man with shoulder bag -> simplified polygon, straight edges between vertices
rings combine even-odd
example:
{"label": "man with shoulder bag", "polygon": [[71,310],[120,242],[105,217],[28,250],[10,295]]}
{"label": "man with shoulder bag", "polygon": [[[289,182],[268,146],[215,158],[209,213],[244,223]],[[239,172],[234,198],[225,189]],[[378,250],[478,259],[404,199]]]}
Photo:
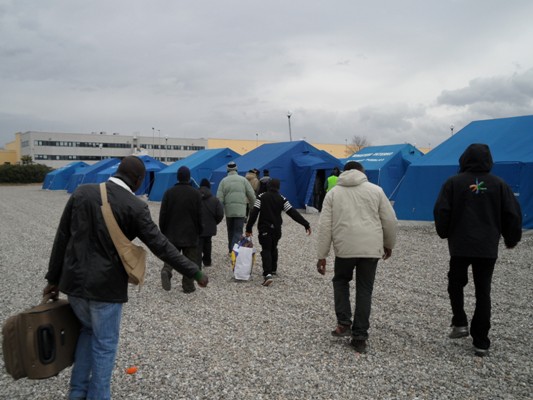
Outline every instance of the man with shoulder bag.
{"label": "man with shoulder bag", "polygon": [[[46,278],[48,283],[42,292],[57,297],[60,291],[68,295],[69,303],[82,325],[77,345],[70,383],[69,399],[109,399],[111,378],[118,345],[122,306],[128,299],[128,275],[110,236],[101,210],[102,202],[99,184],[80,185],[67,202],[55,237]],[[129,240],[138,238],[159,258],[185,276],[195,279],[202,288],[208,285],[208,279],[195,264],[180,254],[161,232],[153,221],[146,203],[134,195],[144,179],[145,173],[144,163],[136,156],[128,156],[122,160],[115,175],[106,184],[106,192],[113,214],[120,229]]]}

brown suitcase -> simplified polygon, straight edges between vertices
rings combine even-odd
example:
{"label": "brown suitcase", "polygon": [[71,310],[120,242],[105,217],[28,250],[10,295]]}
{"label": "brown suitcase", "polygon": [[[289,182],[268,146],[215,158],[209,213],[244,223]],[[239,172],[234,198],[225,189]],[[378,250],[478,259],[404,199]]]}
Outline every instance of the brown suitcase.
{"label": "brown suitcase", "polygon": [[7,319],[2,327],[3,342],[2,342],[4,362],[7,371],[15,380],[26,376],[31,379],[42,379],[57,375],[62,370],[73,363],[76,344],[80,331],[81,325],[71,308],[67,300],[50,301],[45,297],[40,305],[31,308]]}

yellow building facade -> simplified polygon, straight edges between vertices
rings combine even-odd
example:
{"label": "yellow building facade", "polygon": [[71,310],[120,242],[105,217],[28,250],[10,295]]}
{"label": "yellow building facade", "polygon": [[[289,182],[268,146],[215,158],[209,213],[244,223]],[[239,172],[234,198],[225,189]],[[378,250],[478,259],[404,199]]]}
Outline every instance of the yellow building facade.
{"label": "yellow building facade", "polygon": [[[208,140],[208,149],[226,148],[227,147],[240,154],[243,155],[266,143],[273,143],[269,141],[255,140],[222,139],[210,138]],[[353,153],[347,154],[347,145],[310,143],[319,150],[323,150],[337,158],[342,158],[347,157]]]}
{"label": "yellow building facade", "polygon": [[20,133],[15,133],[15,140],[11,142],[6,143],[5,148],[0,148],[0,165],[7,164],[16,164],[20,162],[21,155],[20,152]]}

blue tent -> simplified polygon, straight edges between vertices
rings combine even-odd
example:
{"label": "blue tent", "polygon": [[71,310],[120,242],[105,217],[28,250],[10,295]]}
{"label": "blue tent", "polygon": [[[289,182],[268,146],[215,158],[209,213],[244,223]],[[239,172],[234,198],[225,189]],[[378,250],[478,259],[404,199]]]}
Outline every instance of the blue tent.
{"label": "blue tent", "polygon": [[491,151],[494,162],[492,172],[502,178],[510,185],[522,208],[524,228],[533,228],[533,115],[527,116],[478,121],[471,122],[466,127],[421,158],[413,162],[408,168],[395,200],[394,207],[399,219],[409,220],[432,221],[434,204],[442,185],[447,178],[457,173],[459,168],[459,157],[470,144],[477,143],[484,143],[488,145]]}
{"label": "blue tent", "polygon": [[[145,177],[141,186],[135,193],[136,195],[149,194],[155,179],[155,174],[163,169],[167,167],[167,165],[158,160],[147,155],[141,155],[137,156],[143,161],[146,169]],[[119,163],[117,163],[110,167],[100,171],[96,176],[95,182],[100,183],[106,181],[110,177],[114,175],[118,169]]]}
{"label": "blue tent", "polygon": [[82,169],[71,176],[69,180],[66,188],[68,193],[73,193],[76,188],[81,184],[88,183],[95,183],[97,173],[113,165],[117,164],[121,161],[116,158],[110,158],[101,160],[94,164],[86,168]]}
{"label": "blue tent", "polygon": [[68,183],[71,176],[76,173],[81,172],[82,169],[89,167],[88,163],[82,162],[73,162],[62,167],[48,173],[46,176],[41,189],[58,190],[63,190],[67,188]]}
{"label": "blue tent", "polygon": [[164,169],[156,173],[154,184],[149,196],[149,200],[154,201],[161,201],[166,190],[177,183],[177,171],[182,166],[187,166],[191,172],[191,180],[193,184],[198,187],[202,178],[210,179],[213,170],[230,162],[239,157],[239,154],[228,148],[220,149],[207,149],[198,151],[183,159],[175,162]]}
{"label": "blue tent", "polygon": [[[339,160],[328,153],[318,149],[304,141],[273,143],[264,144],[240,157],[234,160],[238,167],[238,173],[243,176],[249,170],[256,168],[260,170],[269,169],[271,177],[281,179],[281,192],[291,203],[294,207],[303,208],[307,205],[314,205],[319,201],[317,197],[319,194],[317,190],[323,190],[325,179],[331,172],[334,167],[342,168],[342,164]],[[211,179],[213,183],[212,188],[213,193],[216,193],[219,183],[227,175],[226,164],[214,171]]]}
{"label": "blue tent", "polygon": [[381,187],[389,198],[394,198],[398,187],[409,165],[415,160],[423,156],[423,153],[415,147],[409,144],[398,144],[396,145],[373,146],[364,148],[347,158],[341,159],[344,164],[349,161],[356,161],[362,164],[364,168],[369,181]]}

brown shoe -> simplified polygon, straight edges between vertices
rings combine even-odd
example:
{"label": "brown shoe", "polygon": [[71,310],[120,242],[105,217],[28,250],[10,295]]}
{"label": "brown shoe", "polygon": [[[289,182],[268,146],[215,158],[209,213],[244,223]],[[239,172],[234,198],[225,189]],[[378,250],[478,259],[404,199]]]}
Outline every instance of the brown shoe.
{"label": "brown shoe", "polygon": [[344,325],[338,324],[335,330],[331,331],[331,335],[337,337],[341,337],[350,336],[351,334],[351,330],[350,326],[346,325]]}

